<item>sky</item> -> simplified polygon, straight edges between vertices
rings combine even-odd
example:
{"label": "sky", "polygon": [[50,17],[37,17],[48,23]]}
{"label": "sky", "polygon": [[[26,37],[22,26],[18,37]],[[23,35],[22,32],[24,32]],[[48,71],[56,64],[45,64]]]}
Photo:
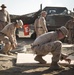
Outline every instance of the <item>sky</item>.
{"label": "sky", "polygon": [[34,12],[38,11],[40,8],[40,4],[42,4],[42,8],[46,7],[47,6],[54,6],[67,7],[69,11],[70,9],[72,11],[74,7],[74,0],[0,0],[0,7],[3,3],[4,4],[7,6],[6,10],[11,14],[18,15],[22,15]]}

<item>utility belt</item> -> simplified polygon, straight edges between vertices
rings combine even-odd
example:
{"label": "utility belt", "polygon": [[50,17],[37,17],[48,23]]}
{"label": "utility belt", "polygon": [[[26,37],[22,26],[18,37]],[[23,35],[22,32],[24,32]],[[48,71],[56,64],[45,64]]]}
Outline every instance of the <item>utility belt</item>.
{"label": "utility belt", "polygon": [[31,48],[33,48],[37,46],[40,46],[47,43],[52,42],[50,41],[49,41],[45,43],[41,43],[36,45],[31,44]]}
{"label": "utility belt", "polygon": [[36,27],[39,28],[43,28],[41,27]]}
{"label": "utility belt", "polygon": [[0,20],[0,22],[5,22],[1,20]]}
{"label": "utility belt", "polygon": [[31,45],[31,47],[32,49],[37,46],[39,46],[39,44],[37,45]]}
{"label": "utility belt", "polygon": [[7,22],[3,21],[0,20],[0,22],[8,24]]}

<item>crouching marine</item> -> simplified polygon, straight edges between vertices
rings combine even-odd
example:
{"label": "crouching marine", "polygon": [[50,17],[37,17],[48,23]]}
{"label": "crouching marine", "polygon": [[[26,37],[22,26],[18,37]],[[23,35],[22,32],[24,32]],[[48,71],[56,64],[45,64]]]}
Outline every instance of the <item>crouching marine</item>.
{"label": "crouching marine", "polygon": [[[9,54],[7,55],[11,54],[10,51],[14,49],[14,47],[15,49],[17,45],[16,34],[15,33],[17,28],[21,28],[23,25],[23,24],[22,20],[17,20],[17,21],[9,24],[5,26],[1,32],[0,33],[0,51],[5,54]],[[3,47],[2,48],[2,46],[3,46]]]}

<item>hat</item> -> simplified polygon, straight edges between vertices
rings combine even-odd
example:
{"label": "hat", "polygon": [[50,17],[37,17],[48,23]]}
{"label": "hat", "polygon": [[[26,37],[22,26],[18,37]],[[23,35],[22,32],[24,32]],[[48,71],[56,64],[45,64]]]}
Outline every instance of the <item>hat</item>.
{"label": "hat", "polygon": [[68,31],[66,27],[64,26],[61,27],[56,30],[60,30],[66,38],[68,35]]}
{"label": "hat", "polygon": [[2,8],[6,8],[6,7],[3,3],[1,6]]}
{"label": "hat", "polygon": [[19,25],[22,29],[23,23],[23,21],[21,20],[16,20],[18,26]]}
{"label": "hat", "polygon": [[46,14],[48,13],[46,11],[42,11],[41,14],[45,13]]}

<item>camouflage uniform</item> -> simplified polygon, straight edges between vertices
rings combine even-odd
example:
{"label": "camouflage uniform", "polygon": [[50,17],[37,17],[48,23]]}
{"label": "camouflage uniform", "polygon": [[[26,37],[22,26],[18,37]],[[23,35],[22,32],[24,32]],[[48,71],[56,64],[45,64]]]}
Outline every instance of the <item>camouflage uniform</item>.
{"label": "camouflage uniform", "polygon": [[18,28],[22,27],[23,23],[20,19],[19,21],[11,23],[5,26],[1,32],[0,33],[0,40],[3,41],[3,42],[5,45],[3,49],[3,52],[6,54],[8,54],[10,50],[13,50],[11,49],[16,48],[17,44],[17,42],[15,33],[17,26]]}
{"label": "camouflage uniform", "polygon": [[[1,36],[0,36],[0,40],[2,40],[5,43],[5,46],[6,46],[5,49],[3,50],[5,53],[9,52],[7,50],[11,50],[14,47],[11,45],[16,44],[18,42],[16,41],[16,35],[15,35],[16,27],[14,26],[14,23],[12,23],[5,26],[4,29],[0,33]],[[9,49],[7,49],[8,47]],[[6,45],[7,45],[7,46]]]}
{"label": "camouflage uniform", "polygon": [[42,16],[40,16],[40,17],[36,19],[34,24],[35,28],[35,30],[37,37],[47,32],[46,21],[44,17]]}
{"label": "camouflage uniform", "polygon": [[[32,47],[33,50],[36,54],[44,56],[48,54],[50,52],[53,54],[52,61],[58,62],[59,60],[60,55],[61,51],[61,41],[58,41],[57,32],[49,32],[47,33],[42,35],[35,40],[33,44],[35,47]],[[54,38],[54,36],[55,36],[55,37]]]}
{"label": "camouflage uniform", "polygon": [[[2,10],[1,8],[0,13],[0,31],[9,23],[11,22],[9,13],[5,10]],[[2,8],[3,8],[3,7],[2,6]],[[5,8],[6,8],[6,7],[5,6]]]}
{"label": "camouflage uniform", "polygon": [[70,20],[65,24],[67,25],[65,25],[69,32],[68,37],[68,41],[69,43],[73,43],[74,41],[73,42],[74,34],[74,20]]}
{"label": "camouflage uniform", "polygon": [[48,54],[50,52],[51,52],[53,56],[52,59],[52,63],[56,63],[56,65],[59,60],[61,55],[62,56],[63,56],[62,52],[61,54],[62,42],[58,40],[60,40],[67,36],[68,30],[67,31],[66,27],[63,26],[59,28],[58,27],[57,31],[53,31],[43,34],[36,38],[37,39],[33,42],[32,46],[32,50],[33,50],[36,55],[37,53],[37,56],[35,58],[36,61],[38,61],[43,64],[47,62],[41,58],[43,57],[41,56],[44,56]]}

